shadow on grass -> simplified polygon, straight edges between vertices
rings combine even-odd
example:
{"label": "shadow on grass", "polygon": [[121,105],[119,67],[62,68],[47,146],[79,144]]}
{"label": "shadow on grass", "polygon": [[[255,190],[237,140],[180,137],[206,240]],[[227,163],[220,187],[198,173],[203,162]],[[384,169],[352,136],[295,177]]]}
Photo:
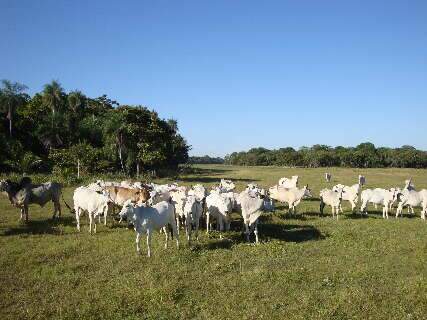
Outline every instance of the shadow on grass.
{"label": "shadow on grass", "polygon": [[282,241],[299,243],[309,241],[322,240],[326,238],[318,229],[313,226],[309,225],[299,225],[279,224],[268,223],[264,224],[260,224],[258,228],[260,234],[262,238],[282,240]]}
{"label": "shadow on grass", "polygon": [[9,236],[27,234],[48,234],[59,235],[63,233],[56,227],[61,226],[75,226],[75,221],[74,217],[70,216],[67,216],[59,218],[44,220],[31,220],[27,223],[23,222],[17,227],[7,228],[0,236]]}
{"label": "shadow on grass", "polygon": [[[259,236],[261,242],[274,239],[289,242],[293,242],[297,243],[311,241],[322,240],[326,238],[318,229],[313,226],[309,225],[285,224],[278,224],[271,221],[271,217],[265,216],[261,216],[258,226]],[[198,246],[198,250],[204,249],[208,250],[225,249],[231,249],[233,245],[241,243],[247,243],[242,220],[232,220],[230,228],[230,232],[223,232],[223,239],[218,239],[219,235],[217,231],[211,232],[209,242],[201,246]],[[254,243],[254,235],[251,233],[251,243]],[[299,217],[300,220],[305,220],[305,217]]]}

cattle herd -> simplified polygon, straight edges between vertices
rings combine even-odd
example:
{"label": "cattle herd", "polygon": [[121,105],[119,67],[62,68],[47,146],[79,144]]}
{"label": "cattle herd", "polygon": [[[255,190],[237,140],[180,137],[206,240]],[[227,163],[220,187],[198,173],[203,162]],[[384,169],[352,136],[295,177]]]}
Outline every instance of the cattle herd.
{"label": "cattle herd", "polygon": [[[179,234],[182,223],[185,230],[187,241],[191,242],[192,237],[198,238],[200,222],[205,220],[207,233],[213,228],[213,220],[219,232],[230,229],[231,213],[238,212],[242,215],[247,242],[254,233],[256,243],[258,243],[258,219],[262,212],[274,212],[274,200],[288,205],[290,214],[296,214],[296,208],[302,200],[313,198],[308,185],[298,188],[298,175],[289,178],[281,178],[278,184],[266,190],[253,183],[249,184],[243,192],[236,193],[234,183],[230,180],[222,179],[219,184],[209,191],[200,183],[189,188],[175,184],[150,184],[123,182],[108,182],[99,180],[86,186],[76,188],[73,196],[74,210],[62,199],[68,208],[75,214],[77,228],[80,232],[80,217],[85,211],[89,218],[89,233],[96,233],[96,218],[100,223],[102,216],[106,225],[108,212],[115,214],[115,208],[119,209],[120,223],[124,220],[133,225],[136,232],[136,248],[140,253],[140,236],[146,233],[148,257],[151,255],[151,240],[153,232],[162,231],[166,238],[165,248],[168,244],[169,233],[176,238],[176,243],[179,247]],[[359,176],[357,183],[351,186],[338,184],[329,189],[320,190],[320,214],[323,215],[325,206],[331,206],[332,216],[338,219],[339,213],[343,213],[342,202],[348,200],[354,213],[360,199],[360,214],[367,215],[367,205],[382,206],[383,218],[389,218],[389,212],[396,208],[396,218],[403,213],[403,208],[408,206],[408,213],[414,214],[414,207],[421,207],[421,218],[425,220],[427,211],[427,190],[416,191],[411,179],[407,180],[403,188],[393,187],[389,189],[362,189],[366,182],[364,176]],[[43,206],[51,200],[54,205],[53,218],[61,215],[61,184],[50,182],[38,185],[33,184],[30,178],[24,177],[19,183],[8,180],[0,180],[0,191],[6,193],[11,204],[21,209],[21,219],[28,221],[28,206],[33,203]],[[331,181],[332,175],[326,172],[325,177],[327,183]]]}

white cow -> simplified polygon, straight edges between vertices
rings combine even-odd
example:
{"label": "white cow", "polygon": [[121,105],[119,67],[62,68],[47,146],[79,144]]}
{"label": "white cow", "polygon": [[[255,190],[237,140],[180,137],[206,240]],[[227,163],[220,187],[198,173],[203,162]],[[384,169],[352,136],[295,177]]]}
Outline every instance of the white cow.
{"label": "white cow", "polygon": [[341,188],[336,191],[335,191],[328,189],[324,189],[320,191],[320,212],[322,216],[325,205],[327,205],[331,206],[332,212],[333,217],[335,217],[335,212],[338,220],[339,214],[339,210],[343,196],[344,192]]}
{"label": "white cow", "polygon": [[397,188],[384,189],[380,188],[374,189],[367,189],[361,192],[361,203],[362,201],[361,209],[361,213],[367,214],[367,211],[366,211],[368,203],[371,203],[377,205],[383,205],[383,218],[388,218],[388,214],[390,206],[397,198],[399,191]]}
{"label": "white cow", "polygon": [[231,180],[221,179],[219,187],[220,192],[232,192],[235,188],[236,187],[234,183]]}
{"label": "white cow", "polygon": [[176,219],[178,233],[179,235],[180,225],[180,219],[185,219],[184,207],[186,202],[187,196],[187,191],[185,187],[184,188],[180,187],[174,191],[170,191],[171,200],[175,207],[175,211]]}
{"label": "white cow", "polygon": [[[340,184],[336,185],[332,188],[333,191],[337,191],[341,188],[344,192],[342,200],[345,201],[349,201],[351,205],[353,213],[355,209],[359,199],[359,195],[361,190],[361,184],[355,184],[351,186],[347,186]],[[341,205],[340,204],[340,210],[343,214],[343,210]]]}
{"label": "white cow", "polygon": [[100,193],[92,190],[85,187],[80,187],[75,189],[73,197],[75,214],[77,225],[77,230],[80,231],[80,217],[83,212],[84,211],[88,212],[89,219],[90,221],[89,232],[92,233],[92,224],[94,224],[94,233],[96,233],[96,217],[104,214],[104,224],[106,225],[107,216],[110,199],[107,191],[104,190]]}
{"label": "white cow", "polygon": [[229,230],[230,226],[230,215],[232,211],[232,201],[228,196],[221,193],[211,192],[206,199],[206,204],[207,208],[206,217],[207,233],[209,232],[210,224],[210,217],[211,215],[216,219],[217,223],[217,228],[219,231],[223,231],[223,229]]}
{"label": "white cow", "polygon": [[186,228],[187,241],[190,243],[191,239],[191,235],[193,227],[194,227],[196,239],[198,239],[198,234],[200,219],[203,213],[203,205],[201,201],[199,201],[195,195],[189,195],[186,199],[184,208],[184,212]]}
{"label": "white cow", "polygon": [[[173,204],[165,201],[159,203],[151,207],[133,205],[129,200],[123,207],[120,213],[119,212],[121,218],[126,217],[127,221],[132,223],[137,234],[136,239],[136,244],[137,252],[140,253],[140,238],[143,233],[147,233],[147,256],[151,257],[151,241],[153,232],[156,230],[166,229],[169,224],[172,229],[172,235],[176,235],[176,240],[177,248],[179,248],[179,237],[177,233],[177,230],[174,211],[175,211]],[[168,232],[165,232],[166,238],[165,249],[168,245]]]}
{"label": "white cow", "polygon": [[197,184],[193,186],[192,186],[190,190],[188,191],[188,195],[194,195],[198,201],[202,201],[206,198],[207,194],[206,188],[202,185],[201,184]]}
{"label": "white cow", "polygon": [[289,213],[296,214],[296,208],[299,204],[303,198],[312,197],[310,190],[307,185],[300,189],[295,187],[296,188],[287,188],[277,185],[270,188],[269,191],[270,198],[277,201],[288,204],[289,209]]}
{"label": "white cow", "polygon": [[414,207],[419,207],[420,205],[422,209],[421,212],[421,218],[425,220],[427,211],[427,190],[425,189],[421,190],[418,192],[414,190],[409,190],[405,189],[399,192],[399,202],[398,207],[396,213],[396,219],[399,215],[402,215],[403,209],[404,206],[408,206],[412,209],[412,214],[414,214]]}
{"label": "white cow", "polygon": [[284,177],[279,180],[279,185],[285,188],[296,188],[298,185],[299,176],[295,175],[297,176],[292,176],[291,180],[285,177]]}
{"label": "white cow", "polygon": [[255,234],[255,240],[257,244],[259,242],[258,235],[258,230],[257,228],[258,224],[258,220],[262,213],[262,211],[270,210],[271,203],[269,198],[258,195],[259,196],[254,196],[249,192],[243,191],[239,196],[239,201],[241,205],[241,212],[243,220],[245,226],[245,230],[246,238],[249,243],[250,234],[253,233]]}

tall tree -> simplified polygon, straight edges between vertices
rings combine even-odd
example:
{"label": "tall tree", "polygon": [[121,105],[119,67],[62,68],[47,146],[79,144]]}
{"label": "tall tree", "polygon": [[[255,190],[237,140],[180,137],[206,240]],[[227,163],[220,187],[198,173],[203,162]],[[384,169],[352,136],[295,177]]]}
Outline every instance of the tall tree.
{"label": "tall tree", "polygon": [[24,105],[28,97],[28,96],[25,92],[28,88],[24,85],[17,82],[12,82],[8,80],[2,80],[2,87],[0,90],[0,106],[3,110],[7,112],[7,118],[9,122],[9,134],[12,138],[12,123],[14,115],[17,109],[23,105]]}
{"label": "tall tree", "polygon": [[52,111],[52,127],[54,126],[55,116],[56,110],[57,112],[60,107],[63,99],[64,93],[64,91],[62,87],[58,81],[54,80],[50,83],[45,85],[44,87],[43,94],[43,98],[44,102]]}
{"label": "tall tree", "polygon": [[69,93],[67,99],[69,108],[74,114],[78,114],[82,112],[85,107],[86,103],[86,96],[80,91],[76,90]]}

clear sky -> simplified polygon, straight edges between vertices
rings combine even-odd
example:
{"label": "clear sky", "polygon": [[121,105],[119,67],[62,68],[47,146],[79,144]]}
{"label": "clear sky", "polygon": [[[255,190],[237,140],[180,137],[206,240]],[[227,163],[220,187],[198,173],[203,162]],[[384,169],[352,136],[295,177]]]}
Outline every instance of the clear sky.
{"label": "clear sky", "polygon": [[58,79],[66,90],[79,89],[93,98],[104,93],[123,104],[143,104],[158,111],[161,117],[178,119],[181,132],[192,146],[192,155],[223,155],[257,146],[272,148],[320,144],[352,146],[368,140],[378,145],[393,147],[409,144],[427,151],[427,1],[349,1],[341,0],[247,1],[223,0],[201,1],[120,1],[0,0],[0,79],[8,79],[27,84],[30,94],[41,90],[43,85],[53,79]]}

